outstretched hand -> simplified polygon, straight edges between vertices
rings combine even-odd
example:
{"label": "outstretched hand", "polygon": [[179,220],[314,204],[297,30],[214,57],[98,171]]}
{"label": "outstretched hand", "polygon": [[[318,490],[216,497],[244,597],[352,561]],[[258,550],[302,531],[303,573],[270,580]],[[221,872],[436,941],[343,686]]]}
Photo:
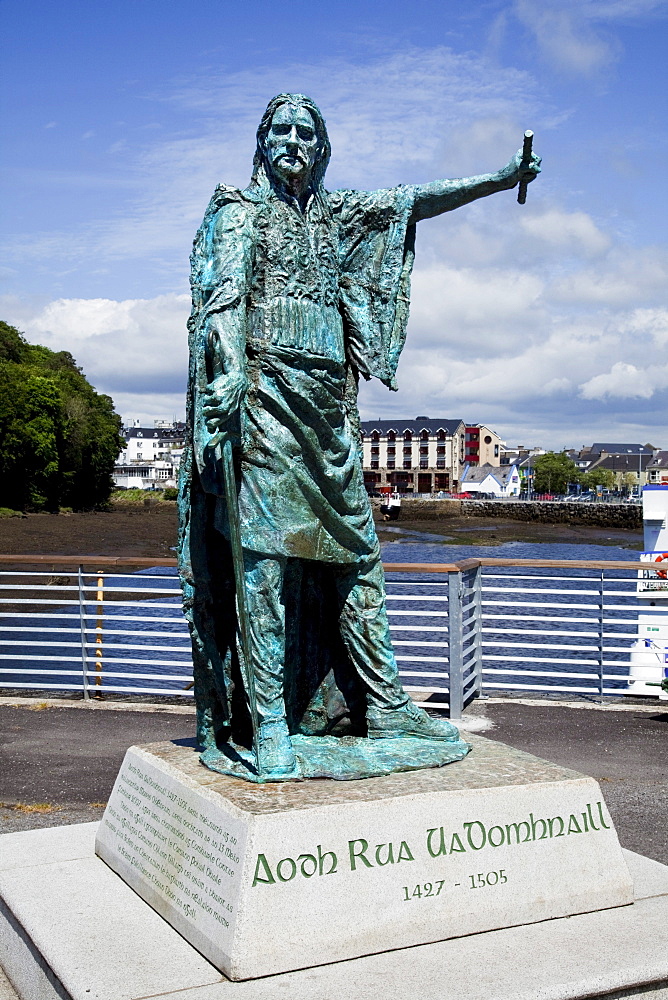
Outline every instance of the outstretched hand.
{"label": "outstretched hand", "polygon": [[503,186],[509,189],[514,187],[523,180],[529,183],[534,180],[541,171],[541,157],[532,152],[529,161],[523,159],[523,150],[519,149],[509,162],[499,173],[503,183]]}

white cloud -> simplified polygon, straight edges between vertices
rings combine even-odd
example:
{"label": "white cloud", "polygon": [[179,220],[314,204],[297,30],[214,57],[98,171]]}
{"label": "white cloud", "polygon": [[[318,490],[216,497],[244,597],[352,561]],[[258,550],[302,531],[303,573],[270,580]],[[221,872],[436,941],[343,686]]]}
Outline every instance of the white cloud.
{"label": "white cloud", "polygon": [[574,270],[554,283],[551,293],[552,300],[558,302],[584,305],[630,307],[641,304],[653,304],[665,301],[665,289],[668,282],[668,252],[654,248],[634,248],[620,243],[613,247],[604,262],[597,261],[595,265]]}
{"label": "white cloud", "polygon": [[639,336],[647,344],[650,336],[658,348],[668,347],[668,309],[664,308],[644,309],[640,308],[633,311],[621,325],[622,332]]}
{"label": "white cloud", "polygon": [[586,4],[562,2],[554,3],[531,0],[515,0],[514,10],[518,18],[531,32],[542,53],[555,67],[572,73],[589,76],[605,67],[614,59],[617,47],[613,41],[601,37],[587,22]]}
{"label": "white cloud", "polygon": [[650,398],[654,389],[646,382],[646,373],[635,366],[624,362],[618,362],[612,366],[609,372],[600,374],[590,379],[581,386],[581,395],[587,399],[600,399],[606,396]]}
{"label": "white cloud", "polygon": [[187,371],[187,341],[186,322],[190,306],[189,296],[171,294],[153,298],[118,301],[106,299],[60,299],[32,311],[13,309],[10,301],[5,303],[6,319],[21,327],[29,342],[42,344],[52,349],[69,351],[98,390],[112,395],[118,408],[145,413],[156,409],[182,413]]}
{"label": "white cloud", "polygon": [[490,267],[474,269],[437,266],[424,268],[417,266],[412,285],[412,302],[410,324],[411,336],[419,340],[422,349],[447,345],[457,352],[465,341],[467,356],[490,358],[516,354],[526,342],[532,330],[526,326],[526,316],[537,308],[544,285],[538,276],[507,269]]}
{"label": "white cloud", "polygon": [[620,41],[608,30],[617,22],[664,15],[668,12],[667,0],[514,0],[512,8],[517,17],[531,33],[541,53],[555,68],[576,75],[589,77],[608,66],[619,56],[621,49]]}
{"label": "white cloud", "polygon": [[542,242],[571,254],[583,254],[587,256],[596,256],[606,251],[611,245],[610,236],[599,229],[589,215],[583,212],[567,212],[554,208],[541,212],[522,216],[520,224],[525,233]]}

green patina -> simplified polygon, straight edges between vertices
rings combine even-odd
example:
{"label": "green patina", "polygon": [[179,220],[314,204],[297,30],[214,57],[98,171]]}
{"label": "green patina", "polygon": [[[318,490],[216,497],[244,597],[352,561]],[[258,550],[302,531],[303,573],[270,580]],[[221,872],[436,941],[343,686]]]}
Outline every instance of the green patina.
{"label": "green patina", "polygon": [[[359,450],[358,379],[377,378],[394,390],[396,369],[405,340],[416,223],[536,176],[539,158],[523,159],[521,151],[498,173],[374,191],[327,191],[323,182],[331,150],[324,120],[316,104],[301,95],[283,94],[271,100],[259,126],[251,183],[243,190],[219,184],[208,207],[193,248],[187,443],[181,468],[179,557],[185,612],[192,634],[199,739],[207,766],[254,780],[282,780],[322,774],[349,779],[408,767],[411,755],[404,753],[393,768],[386,751],[364,750],[359,740],[376,745],[401,736],[417,744],[414,766],[435,766],[463,757],[469,748],[446,721],[432,720],[413,706],[400,683],[388,627],[380,549],[363,480]],[[317,743],[327,736],[354,736],[356,742]],[[290,738],[298,733],[303,738],[297,757]]]}

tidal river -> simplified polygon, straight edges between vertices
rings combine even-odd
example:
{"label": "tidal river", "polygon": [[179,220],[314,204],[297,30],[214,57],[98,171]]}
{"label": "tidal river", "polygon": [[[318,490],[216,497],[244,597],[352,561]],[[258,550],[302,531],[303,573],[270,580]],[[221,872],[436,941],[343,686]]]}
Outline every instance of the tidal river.
{"label": "tidal river", "polygon": [[[54,578],[42,593],[49,603],[6,604],[2,610],[0,638],[0,684],[7,690],[74,694],[82,690],[84,653],[90,694],[192,697],[189,636],[180,610],[180,594],[175,570],[160,568],[104,578],[104,601],[99,603],[96,579],[90,577],[82,616],[74,588],[77,578]],[[606,686],[623,693],[635,623],[635,583],[632,574],[606,574],[606,596],[597,598],[597,574],[579,570],[563,571],[557,581],[540,569],[502,569],[485,572],[483,595],[484,629],[481,635],[486,683],[507,691],[530,682],[547,691],[569,684],[596,695],[605,659]],[[447,576],[432,574],[389,574],[387,584],[392,634],[405,684],[427,692],[445,688],[447,671]],[[442,536],[388,525],[381,527],[385,563],[440,563],[478,556],[488,557],[635,561],[636,552],[612,545],[510,541],[497,545],[455,545]],[[603,620],[607,636],[605,652],[593,633]]]}

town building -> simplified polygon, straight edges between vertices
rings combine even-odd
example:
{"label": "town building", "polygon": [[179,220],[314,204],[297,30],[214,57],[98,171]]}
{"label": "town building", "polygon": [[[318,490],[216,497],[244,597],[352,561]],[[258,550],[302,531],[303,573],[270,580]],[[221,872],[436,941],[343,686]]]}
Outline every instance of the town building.
{"label": "town building", "polygon": [[498,434],[485,425],[477,424],[465,427],[465,462],[471,466],[486,465],[499,466],[501,462],[501,449],[506,445]]}
{"label": "town building", "polygon": [[646,470],[658,451],[651,444],[643,445],[636,443],[603,443],[599,442],[582,449],[574,463],[585,473],[603,468],[612,471],[618,488],[632,484],[642,486],[647,482]]}
{"label": "town building", "polygon": [[184,442],[185,424],[163,420],[155,420],[152,427],[143,427],[136,420],[131,427],[124,428],[121,433],[125,441],[125,446],[120,453],[113,474],[114,483],[120,488],[130,488],[153,489],[176,485]]}
{"label": "town building", "polygon": [[646,475],[647,483],[652,484],[668,484],[668,451],[656,451],[652,459],[646,466]]}
{"label": "town building", "polygon": [[480,493],[492,495],[496,497],[514,497],[519,496],[521,488],[521,478],[517,464],[503,466],[488,464],[477,466],[467,465],[462,474],[460,486],[461,491],[475,495]]}
{"label": "town building", "polygon": [[367,489],[371,490],[389,486],[392,491],[406,493],[425,493],[458,490],[465,459],[466,426],[461,419],[418,417],[413,420],[402,418],[391,420],[367,420],[361,422],[364,478]]}

